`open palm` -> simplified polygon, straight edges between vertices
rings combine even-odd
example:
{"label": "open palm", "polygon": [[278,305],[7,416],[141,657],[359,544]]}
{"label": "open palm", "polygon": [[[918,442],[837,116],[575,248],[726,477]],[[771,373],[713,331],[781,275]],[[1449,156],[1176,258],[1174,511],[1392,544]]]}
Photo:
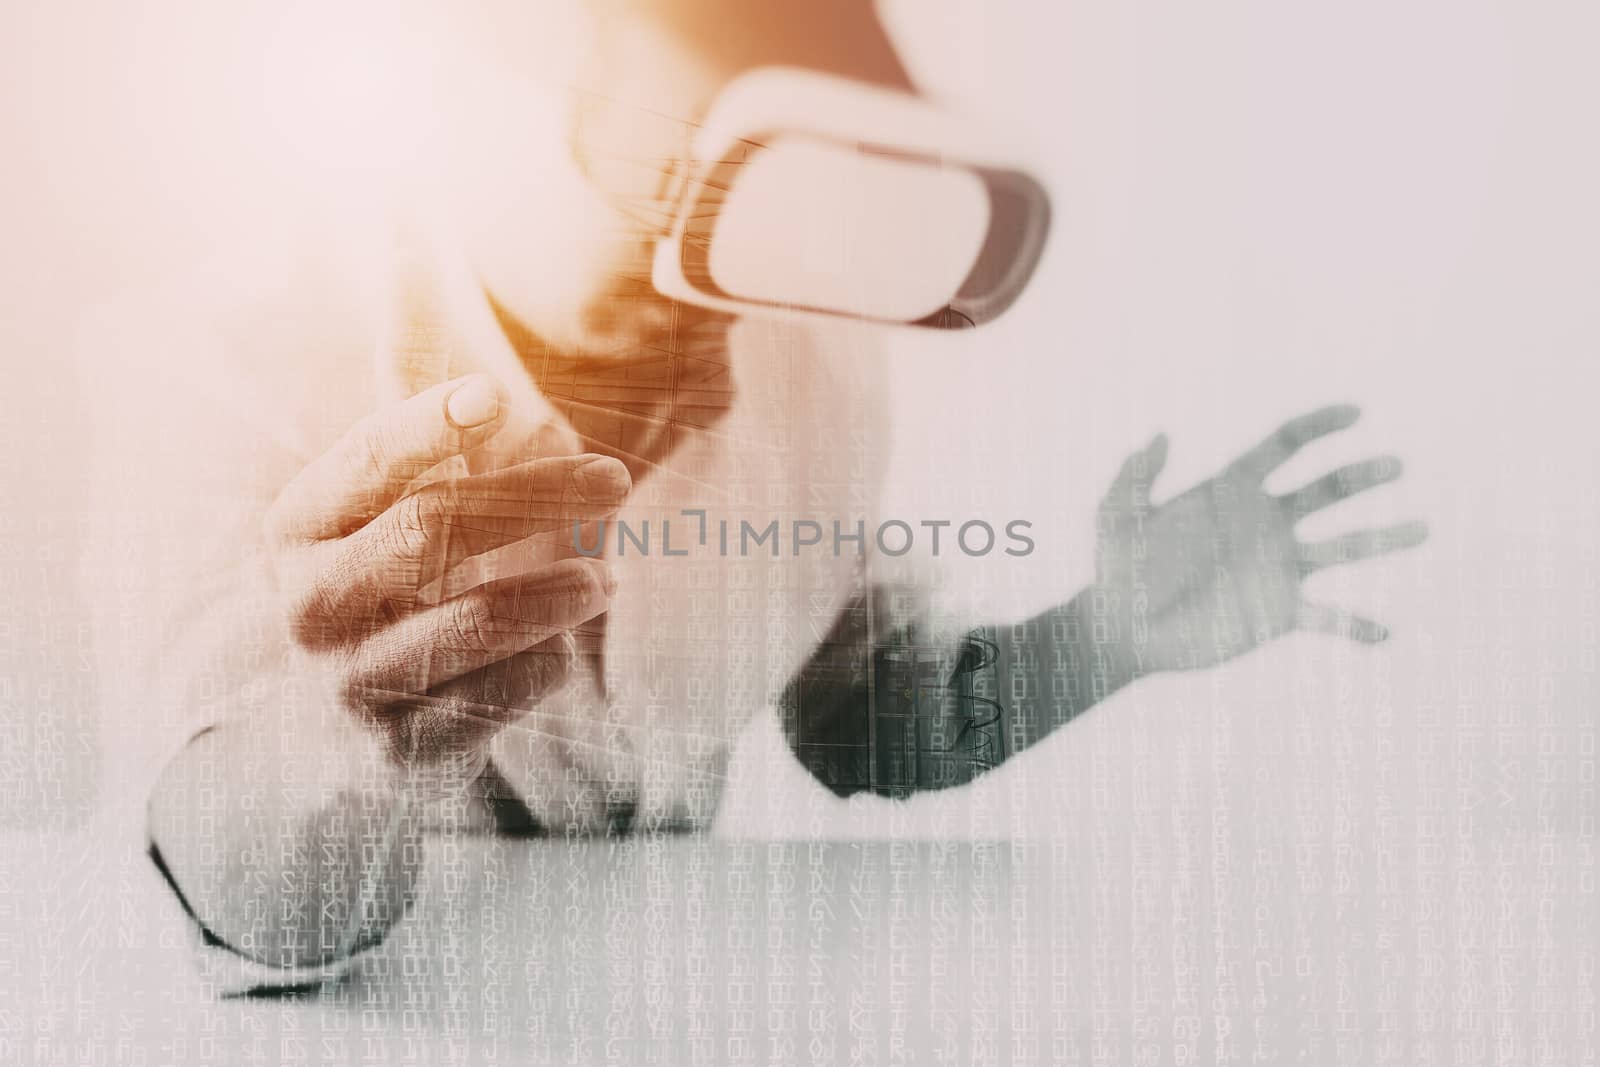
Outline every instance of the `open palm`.
{"label": "open palm", "polygon": [[1128,459],[1100,506],[1095,593],[1111,638],[1126,645],[1144,671],[1208,667],[1221,663],[1295,629],[1329,633],[1372,644],[1387,638],[1387,629],[1375,622],[1334,607],[1309,603],[1302,598],[1301,581],[1318,568],[1361,560],[1421,543],[1428,531],[1420,521],[1355,531],[1322,542],[1303,544],[1294,535],[1294,526],[1309,514],[1397,477],[1402,467],[1396,457],[1384,456],[1345,466],[1281,497],[1268,493],[1262,485],[1267,476],[1309,442],[1352,425],[1360,413],[1353,407],[1335,406],[1293,419],[1214,477],[1161,504],[1151,504],[1150,490],[1167,457],[1165,435]]}

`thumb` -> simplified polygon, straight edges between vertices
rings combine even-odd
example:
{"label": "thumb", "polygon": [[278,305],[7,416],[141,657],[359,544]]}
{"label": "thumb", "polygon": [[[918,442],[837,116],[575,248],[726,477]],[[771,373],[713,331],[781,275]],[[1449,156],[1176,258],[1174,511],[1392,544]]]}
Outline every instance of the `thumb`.
{"label": "thumb", "polygon": [[1167,461],[1169,449],[1169,441],[1166,433],[1158,433],[1144,451],[1143,456],[1144,461],[1140,489],[1142,493],[1140,502],[1147,505],[1150,499],[1150,492],[1155,481],[1163,470]]}
{"label": "thumb", "polygon": [[1109,506],[1130,505],[1134,507],[1143,507],[1149,504],[1151,486],[1165,464],[1168,452],[1168,440],[1163,432],[1157,435],[1144,449],[1134,452],[1124,462],[1105,499],[1105,504]]}

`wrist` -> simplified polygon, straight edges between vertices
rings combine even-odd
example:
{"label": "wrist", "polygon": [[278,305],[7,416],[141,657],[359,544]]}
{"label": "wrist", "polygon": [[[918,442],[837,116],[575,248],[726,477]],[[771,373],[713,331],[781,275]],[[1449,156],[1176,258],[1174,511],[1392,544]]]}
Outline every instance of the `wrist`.
{"label": "wrist", "polygon": [[1084,677],[1091,682],[1091,700],[1095,702],[1153,671],[1142,651],[1144,642],[1136,631],[1139,620],[1122,601],[1125,594],[1100,586],[1090,586],[1078,594],[1068,605],[1076,636],[1074,647]]}

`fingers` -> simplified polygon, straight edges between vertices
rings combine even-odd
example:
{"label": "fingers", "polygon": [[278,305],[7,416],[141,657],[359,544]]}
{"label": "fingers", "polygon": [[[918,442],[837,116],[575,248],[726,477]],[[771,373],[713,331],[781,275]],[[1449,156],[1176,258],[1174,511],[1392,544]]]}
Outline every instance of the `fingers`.
{"label": "fingers", "polygon": [[380,596],[414,595],[417,588],[382,588],[386,577],[415,573],[426,583],[460,561],[536,534],[568,530],[573,521],[589,522],[615,514],[632,484],[623,463],[596,454],[547,460],[538,460],[497,471],[430,485],[407,497],[348,539],[347,551],[352,560],[365,561],[358,569],[368,574]]}
{"label": "fingers", "polygon": [[1261,480],[1310,442],[1353,425],[1359,416],[1359,409],[1350,405],[1334,405],[1290,420],[1265,440],[1235,461],[1233,470]]}
{"label": "fingers", "polygon": [[1428,526],[1422,521],[1412,521],[1377,529],[1357,531],[1320,542],[1300,546],[1299,556],[1303,569],[1309,571],[1346,563],[1356,562],[1421,544],[1428,537]]}
{"label": "fingers", "polygon": [[347,684],[359,693],[371,690],[393,694],[422,693],[544,643],[559,632],[578,627],[604,612],[615,584],[607,565],[597,559],[562,560],[527,576],[485,584],[451,600],[415,614],[370,637],[354,651]]}
{"label": "fingers", "polygon": [[268,518],[269,536],[278,541],[312,541],[346,534],[388,509],[416,478],[447,459],[481,445],[498,430],[507,409],[499,386],[485,375],[474,375],[428,389],[399,405],[371,415],[352,428],[330,450],[308,465],[278,497]]}
{"label": "fingers", "polygon": [[1387,629],[1379,623],[1343,610],[1324,605],[1300,604],[1296,614],[1296,627],[1302,630],[1336,636],[1367,644],[1375,644],[1386,640],[1389,634]]}
{"label": "fingers", "polygon": [[387,743],[392,758],[402,765],[434,764],[476,749],[503,727],[526,714],[538,700],[565,682],[577,657],[570,637],[565,631],[528,650],[447,682],[420,696],[405,694],[388,700],[388,694],[369,690],[365,703],[370,720]]}
{"label": "fingers", "polygon": [[530,462],[479,475],[432,484],[404,498],[366,526],[333,545],[328,560],[318,570],[296,612],[296,635],[309,647],[319,647],[319,638],[346,641],[411,610],[419,591],[465,559],[540,533],[568,530],[574,521],[588,523],[615,513],[632,484],[623,464],[610,458],[588,455]]}
{"label": "fingers", "polygon": [[1168,453],[1168,437],[1163,433],[1156,436],[1145,448],[1135,452],[1125,460],[1101,506],[1110,508],[1139,510],[1149,506],[1152,485],[1165,465]]}
{"label": "fingers", "polygon": [[573,521],[589,522],[615,514],[632,485],[626,467],[618,460],[593,454],[533,461],[497,471],[430,485],[406,498],[352,538],[384,545],[404,560],[444,559],[449,564],[531,536],[569,529]]}
{"label": "fingers", "polygon": [[1361,492],[1397,479],[1402,471],[1402,462],[1395,456],[1382,456],[1342,467],[1283,497],[1285,505],[1297,519]]}
{"label": "fingers", "polygon": [[475,714],[474,709],[518,709],[499,718],[507,721],[565,682],[578,658],[578,646],[571,631],[560,631],[539,645],[446,683],[432,691],[437,696],[464,703],[469,714]]}

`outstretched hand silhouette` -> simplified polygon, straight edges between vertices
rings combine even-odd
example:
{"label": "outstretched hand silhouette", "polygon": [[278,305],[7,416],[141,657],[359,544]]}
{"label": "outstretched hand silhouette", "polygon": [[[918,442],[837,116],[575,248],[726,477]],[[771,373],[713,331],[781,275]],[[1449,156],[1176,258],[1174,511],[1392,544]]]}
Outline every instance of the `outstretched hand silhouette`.
{"label": "outstretched hand silhouette", "polygon": [[1291,420],[1215,476],[1161,504],[1151,502],[1151,490],[1167,459],[1168,443],[1164,434],[1128,458],[1099,508],[1096,595],[1100,603],[1095,615],[1118,632],[1107,635],[1132,652],[1139,673],[1219,665],[1293,629],[1321,632],[1371,644],[1385,640],[1389,631],[1379,623],[1335,607],[1305,601],[1300,582],[1317,569],[1359,561],[1419,544],[1428,536],[1425,523],[1414,521],[1350,532],[1321,542],[1303,543],[1294,534],[1295,525],[1309,514],[1399,477],[1402,463],[1389,454],[1342,467],[1286,495],[1274,496],[1262,487],[1266,477],[1309,442],[1352,426],[1360,412],[1352,406],[1331,406]]}

